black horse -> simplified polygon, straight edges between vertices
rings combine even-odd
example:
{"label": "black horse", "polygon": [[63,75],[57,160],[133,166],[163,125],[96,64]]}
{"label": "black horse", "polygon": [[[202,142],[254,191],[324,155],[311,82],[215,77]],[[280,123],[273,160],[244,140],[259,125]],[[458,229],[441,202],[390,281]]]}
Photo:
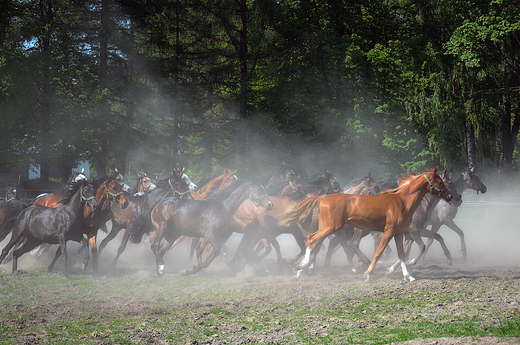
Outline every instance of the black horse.
{"label": "black horse", "polygon": [[77,182],[72,182],[69,186],[68,192],[63,201],[63,206],[55,208],[51,208],[39,205],[32,205],[23,210],[16,219],[14,224],[12,237],[0,255],[0,264],[12,248],[19,243],[23,243],[20,247],[15,250],[13,254],[13,273],[17,274],[17,261],[20,256],[27,252],[44,243],[59,244],[64,260],[63,275],[67,277],[67,262],[66,241],[71,240],[84,243],[86,241],[83,236],[82,225],[84,218],[84,207],[88,207],[94,212],[98,206],[95,196],[94,188],[85,179]]}

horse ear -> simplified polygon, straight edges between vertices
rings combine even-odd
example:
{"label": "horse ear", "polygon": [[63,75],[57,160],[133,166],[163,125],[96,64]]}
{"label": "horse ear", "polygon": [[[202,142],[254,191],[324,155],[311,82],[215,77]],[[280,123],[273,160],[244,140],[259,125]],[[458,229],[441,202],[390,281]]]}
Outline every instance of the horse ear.
{"label": "horse ear", "polygon": [[372,178],[371,177],[371,171],[369,171],[367,175],[368,179]]}
{"label": "horse ear", "polygon": [[435,173],[437,173],[438,167],[439,166],[436,166],[433,171]]}

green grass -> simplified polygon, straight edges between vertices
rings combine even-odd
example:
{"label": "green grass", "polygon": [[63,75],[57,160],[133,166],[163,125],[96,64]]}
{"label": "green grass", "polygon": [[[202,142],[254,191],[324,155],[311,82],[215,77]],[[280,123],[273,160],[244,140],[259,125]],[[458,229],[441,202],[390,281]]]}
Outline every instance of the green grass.
{"label": "green grass", "polygon": [[[17,344],[30,335],[41,337],[41,342],[87,344],[103,343],[112,344],[137,344],[156,338],[177,343],[203,342],[215,337],[222,341],[230,341],[236,335],[284,332],[284,338],[277,342],[285,344],[383,344],[425,338],[495,335],[501,337],[520,337],[520,312],[513,308],[506,308],[486,302],[492,298],[497,298],[496,291],[518,304],[518,284],[498,281],[472,282],[460,286],[449,281],[437,286],[438,290],[420,290],[418,285],[402,285],[392,282],[338,286],[333,295],[322,291],[318,297],[288,283],[281,290],[266,289],[253,284],[238,288],[232,284],[223,284],[219,277],[180,277],[172,275],[161,278],[128,276],[112,278],[73,274],[69,279],[41,270],[34,270],[17,277],[0,272],[0,344]],[[54,320],[52,312],[58,307],[70,310],[70,314],[65,313]],[[450,309],[455,303],[459,306],[456,314],[437,312]],[[234,301],[241,301],[238,308]]]}

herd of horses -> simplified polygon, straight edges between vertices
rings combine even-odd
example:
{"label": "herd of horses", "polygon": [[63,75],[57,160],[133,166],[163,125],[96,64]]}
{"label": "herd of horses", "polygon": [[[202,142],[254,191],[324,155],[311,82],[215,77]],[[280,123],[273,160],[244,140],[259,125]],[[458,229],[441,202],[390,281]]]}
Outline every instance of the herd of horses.
{"label": "herd of horses", "polygon": [[[462,257],[467,256],[463,232],[454,222],[463,191],[468,188],[484,194],[488,190],[471,167],[452,178],[445,169],[436,168],[377,183],[369,173],[342,188],[332,173],[327,170],[305,179],[283,163],[264,174],[249,178],[238,178],[235,171],[228,169],[206,176],[195,185],[182,169],[174,169],[170,175],[160,179],[154,185],[145,173],[140,173],[133,191],[126,183],[123,176],[115,168],[105,175],[89,181],[83,176],[75,176],[63,191],[39,196],[29,205],[18,199],[18,184],[8,183],[5,201],[0,204],[0,243],[11,233],[11,238],[0,254],[0,263],[9,257],[13,262],[13,273],[18,274],[17,260],[20,256],[40,246],[59,243],[54,259],[47,269],[51,272],[58,258],[63,257],[63,275],[67,276],[67,241],[80,242],[86,250],[82,268],[87,269],[91,251],[93,258],[93,270],[98,273],[98,258],[109,242],[124,228],[124,235],[112,263],[114,269],[129,240],[138,244],[145,233],[149,237],[158,275],[162,276],[165,271],[164,255],[187,237],[191,238],[191,255],[196,255],[196,265],[183,274],[193,274],[207,267],[222,252],[224,245],[233,233],[243,234],[232,261],[243,260],[260,262],[274,247],[279,264],[286,262],[277,239],[282,234],[291,234],[300,249],[299,255],[289,260],[292,265],[301,259],[295,268],[297,278],[307,269],[314,267],[316,256],[326,238],[330,238],[324,265],[330,265],[333,252],[338,245],[342,246],[354,271],[353,257],[357,256],[367,269],[364,276],[369,280],[376,264],[394,238],[399,260],[387,271],[392,272],[400,266],[405,280],[414,281],[406,266],[412,243],[418,243],[420,253],[407,264],[416,264],[435,239],[442,245],[448,265],[452,264],[451,254],[438,231],[442,225],[447,225],[460,235]],[[361,239],[370,233],[374,237],[375,255],[371,261],[359,248]],[[96,238],[99,230],[108,232],[97,249]],[[109,233],[105,225],[110,219],[112,226]],[[426,246],[423,241],[422,236],[429,239]]]}

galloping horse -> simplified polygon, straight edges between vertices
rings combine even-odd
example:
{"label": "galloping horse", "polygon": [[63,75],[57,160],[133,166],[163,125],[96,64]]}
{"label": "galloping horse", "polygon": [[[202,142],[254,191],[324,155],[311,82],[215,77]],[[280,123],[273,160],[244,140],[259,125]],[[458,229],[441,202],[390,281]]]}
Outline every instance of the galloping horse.
{"label": "galloping horse", "polygon": [[102,241],[99,247],[99,254],[103,250],[106,245],[118,234],[121,229],[125,228],[125,232],[117,253],[112,263],[113,268],[116,266],[118,258],[125,251],[129,236],[129,226],[134,218],[154,207],[159,201],[169,196],[173,195],[181,197],[189,193],[188,185],[183,181],[179,175],[174,173],[169,177],[158,181],[157,188],[140,196],[125,195],[128,201],[128,207],[124,209],[118,205],[112,204],[110,207],[112,218],[112,227],[110,232]]}
{"label": "galloping horse", "polygon": [[118,181],[121,186],[123,191],[129,193],[131,193],[131,187],[127,184],[126,183],[123,175],[118,171],[118,170],[116,166],[114,170],[110,169],[108,176],[112,177]]}
{"label": "galloping horse", "polygon": [[[110,214],[104,211],[105,206],[110,202],[114,202],[124,209],[128,206],[128,202],[120,184],[117,180],[109,176],[101,176],[93,180],[92,184],[95,191],[95,197],[99,207],[94,212],[89,208],[84,208],[82,231],[87,236],[93,256],[93,270],[98,273],[98,260],[96,241],[97,231],[110,219]],[[40,205],[52,208],[55,208],[63,205],[64,192],[60,193],[52,193],[43,195],[35,200],[34,205]],[[88,250],[88,246],[85,246],[85,259],[82,266],[84,270],[87,268],[89,259]],[[54,259],[49,267],[50,271],[61,254],[59,248],[56,252]]]}
{"label": "galloping horse", "polygon": [[430,193],[449,202],[452,198],[452,192],[447,189],[437,172],[437,167],[422,174],[411,174],[404,178],[398,188],[386,191],[378,195],[368,195],[334,194],[307,198],[286,214],[284,224],[298,220],[301,215],[307,213],[315,208],[319,208],[319,230],[307,237],[307,245],[305,257],[297,267],[297,278],[301,275],[303,269],[310,264],[311,258],[327,236],[341,229],[345,223],[351,224],[355,227],[366,230],[383,232],[383,236],[376,252],[373,260],[366,272],[366,281],[370,280],[371,274],[377,262],[391,239],[395,239],[404,279],[415,280],[408,272],[404,259],[403,234],[408,228],[411,223],[413,214],[426,194]]}
{"label": "galloping horse", "polygon": [[[445,225],[454,231],[459,235],[461,242],[461,253],[463,258],[466,259],[466,248],[463,231],[453,221],[458,211],[458,206],[444,202],[440,202],[434,209],[429,222],[432,226],[430,231],[436,234],[442,225]],[[472,189],[484,194],[487,190],[487,187],[481,182],[479,177],[475,172],[473,167],[468,167],[465,171],[453,178],[453,182],[461,194],[467,189]],[[427,242],[425,254],[434,240],[431,237]]]}
{"label": "galloping horse", "polygon": [[16,219],[13,229],[13,233],[9,242],[3,250],[0,256],[0,264],[14,245],[23,242],[21,246],[14,251],[13,256],[13,273],[17,273],[17,261],[20,256],[43,243],[59,244],[61,252],[64,258],[63,276],[67,276],[67,262],[66,241],[71,240],[79,242],[85,242],[81,228],[83,220],[84,208],[88,208],[94,211],[98,208],[98,204],[94,195],[94,188],[85,180],[71,183],[67,195],[62,202],[63,206],[55,208],[51,208],[38,205],[32,205],[23,210]]}
{"label": "galloping horse", "polygon": [[[340,186],[333,174],[326,170],[324,174],[317,174],[305,181],[304,185],[296,192],[288,195],[280,196],[269,196],[273,203],[273,209],[268,212],[260,208],[256,208],[252,202],[247,200],[240,206],[234,216],[234,222],[231,224],[235,232],[241,232],[245,234],[242,239],[235,255],[235,260],[238,253],[249,254],[254,252],[249,246],[261,239],[272,244],[276,251],[279,264],[284,261],[276,237],[284,233],[292,234],[302,251],[290,262],[295,261],[305,253],[305,238],[308,233],[306,229],[312,225],[307,219],[302,222],[281,226],[280,222],[283,218],[284,214],[291,209],[301,201],[310,196],[314,196],[329,193],[335,193],[340,190]],[[270,251],[270,247],[266,246],[266,250],[259,259],[265,257]]]}
{"label": "galloping horse", "polygon": [[[373,178],[370,171],[364,177],[355,179],[342,188],[342,194],[372,195],[380,194],[381,190],[377,182]],[[335,233],[333,238],[330,241],[328,246],[324,266],[330,266],[331,257],[337,245],[341,245],[343,248],[346,254],[351,267],[354,267],[353,261],[354,252],[345,244],[352,236],[353,232],[350,225],[346,224],[341,230]],[[376,249],[379,242],[375,242]]]}
{"label": "galloping horse", "polygon": [[19,183],[7,183],[7,190],[5,198],[5,202],[0,204],[0,242],[2,242],[5,238],[11,231],[13,227],[16,218],[28,205],[18,199],[18,187]]}
{"label": "galloping horse", "polygon": [[[262,186],[256,183],[238,180],[215,196],[200,200],[173,198],[164,199],[153,208],[151,215],[151,221],[157,233],[153,241],[152,250],[156,257],[158,275],[164,274],[164,263],[163,258],[164,252],[160,253],[160,243],[163,238],[170,243],[174,243],[176,239],[182,235],[207,239],[211,249],[204,262],[193,267],[191,271],[186,271],[185,274],[193,274],[206,267],[219,255],[221,247],[233,232],[229,225],[234,214],[243,201],[249,198],[259,205],[269,210],[273,205],[268,196],[264,194],[264,190]],[[142,227],[135,227],[132,231],[132,241],[139,243],[144,232]]]}

